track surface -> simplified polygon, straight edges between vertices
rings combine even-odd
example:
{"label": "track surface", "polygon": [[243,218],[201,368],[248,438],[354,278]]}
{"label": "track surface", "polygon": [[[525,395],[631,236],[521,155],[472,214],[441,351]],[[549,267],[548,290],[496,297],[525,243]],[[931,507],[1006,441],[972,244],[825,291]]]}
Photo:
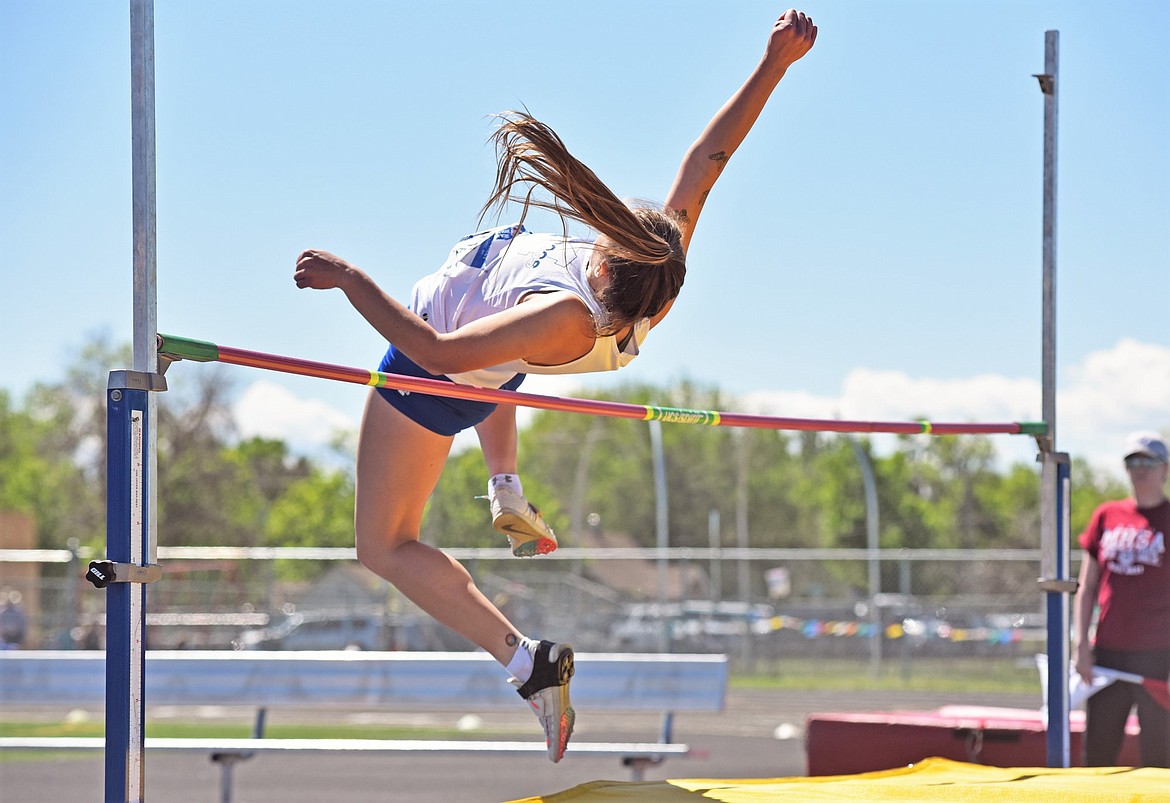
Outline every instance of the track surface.
{"label": "track surface", "polygon": [[[590,781],[602,779],[630,780],[630,772],[611,757],[574,757],[570,752],[558,766],[534,755],[334,755],[330,754],[260,755],[235,767],[233,803],[319,803],[323,801],[441,801],[448,803],[504,801],[560,791]],[[806,772],[802,725],[808,713],[836,711],[927,710],[950,704],[1037,708],[1040,695],[1003,694],[945,695],[898,693],[731,691],[724,713],[677,715],[674,739],[710,753],[706,758],[673,759],[647,772],[646,779],[717,777],[722,778],[803,776]],[[100,754],[58,755],[34,761],[31,755],[0,763],[0,802],[15,803],[101,799],[104,769]],[[163,803],[207,803],[220,800],[221,769],[202,754],[151,753],[147,755],[146,799]],[[661,724],[655,715],[593,715],[581,710],[575,737],[585,741],[652,741]],[[456,714],[434,715],[346,712],[313,712],[282,709],[269,713],[283,721],[374,721],[451,726],[460,718]],[[482,713],[483,729],[515,739],[535,734],[538,725],[522,707],[515,713]],[[7,719],[59,718],[63,713],[43,710],[18,711],[6,706],[0,713]],[[253,712],[235,708],[201,712],[247,722]],[[162,710],[151,715],[190,718],[195,712]]]}

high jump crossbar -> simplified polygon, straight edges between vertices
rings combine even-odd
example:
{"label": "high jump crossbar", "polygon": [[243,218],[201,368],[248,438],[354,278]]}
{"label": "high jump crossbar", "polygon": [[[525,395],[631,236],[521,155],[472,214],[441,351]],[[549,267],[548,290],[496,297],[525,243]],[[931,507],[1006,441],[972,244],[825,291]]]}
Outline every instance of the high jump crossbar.
{"label": "high jump crossbar", "polygon": [[944,435],[975,434],[1016,434],[1043,436],[1049,429],[1044,422],[973,423],[939,423],[922,420],[906,422],[883,422],[825,419],[790,418],[727,412],[687,409],[543,395],[457,384],[449,381],[407,376],[276,355],[219,345],[210,342],[169,335],[158,334],[158,353],[163,363],[186,359],[201,362],[217,362],[381,388],[492,403],[503,403],[535,408],[640,420],[777,430]]}

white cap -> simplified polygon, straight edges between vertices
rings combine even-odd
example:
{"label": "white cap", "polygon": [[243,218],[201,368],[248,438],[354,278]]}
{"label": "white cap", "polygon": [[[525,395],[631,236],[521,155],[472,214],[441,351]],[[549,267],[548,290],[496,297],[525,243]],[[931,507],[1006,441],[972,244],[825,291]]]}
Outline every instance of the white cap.
{"label": "white cap", "polygon": [[1165,443],[1157,433],[1151,431],[1133,433],[1127,438],[1125,456],[1142,455],[1154,458],[1164,463],[1170,463],[1170,454]]}

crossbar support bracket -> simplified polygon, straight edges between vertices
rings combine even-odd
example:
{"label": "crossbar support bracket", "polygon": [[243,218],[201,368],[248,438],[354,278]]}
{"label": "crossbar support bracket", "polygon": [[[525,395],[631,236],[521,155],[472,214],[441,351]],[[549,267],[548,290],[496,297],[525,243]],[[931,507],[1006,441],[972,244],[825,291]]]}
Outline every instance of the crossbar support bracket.
{"label": "crossbar support bracket", "polygon": [[160,373],[156,373],[128,370],[114,370],[110,372],[107,386],[107,390],[138,390],[156,392],[162,392],[168,389],[165,377]]}
{"label": "crossbar support bracket", "polygon": [[103,561],[91,561],[84,578],[98,588],[104,588],[113,583],[135,583],[146,584],[153,583],[161,579],[162,573],[161,565],[157,564],[140,565],[129,563],[122,563],[107,560]]}

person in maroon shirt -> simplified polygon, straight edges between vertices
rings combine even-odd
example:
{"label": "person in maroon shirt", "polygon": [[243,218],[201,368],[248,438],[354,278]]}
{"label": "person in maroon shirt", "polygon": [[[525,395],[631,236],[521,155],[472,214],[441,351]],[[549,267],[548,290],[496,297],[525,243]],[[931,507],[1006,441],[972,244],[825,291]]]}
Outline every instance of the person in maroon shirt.
{"label": "person in maroon shirt", "polygon": [[[1170,678],[1170,562],[1166,558],[1166,536],[1170,531],[1170,502],[1165,493],[1170,461],[1166,444],[1155,432],[1130,435],[1125,453],[1125,465],[1134,493],[1132,498],[1103,503],[1094,512],[1078,542],[1085,551],[1076,598],[1074,632],[1075,668],[1084,681],[1091,682],[1094,664],[1164,681]],[[1094,693],[1087,702],[1084,766],[1113,766],[1118,759],[1130,710],[1136,705],[1140,728],[1140,753],[1143,766],[1170,767],[1170,714],[1139,683],[1115,682]],[[1095,605],[1099,607],[1095,637],[1090,644],[1089,631]]]}

